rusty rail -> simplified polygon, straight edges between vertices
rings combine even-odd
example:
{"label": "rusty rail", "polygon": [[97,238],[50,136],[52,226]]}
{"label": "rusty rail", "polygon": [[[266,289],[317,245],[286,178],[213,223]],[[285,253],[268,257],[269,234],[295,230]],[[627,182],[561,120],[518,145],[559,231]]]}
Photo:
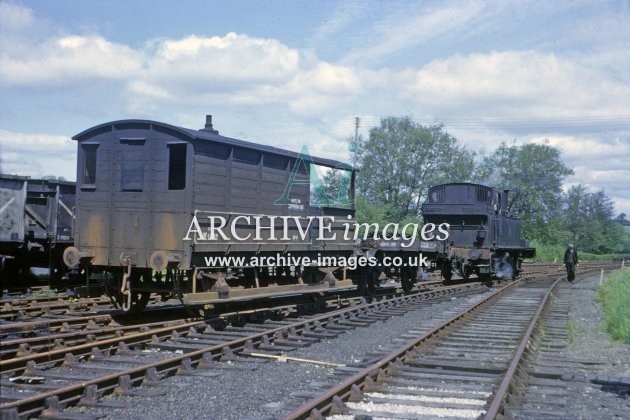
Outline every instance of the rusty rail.
{"label": "rusty rail", "polygon": [[522,363],[524,354],[528,343],[538,323],[542,319],[542,315],[549,301],[551,295],[555,291],[562,279],[557,279],[548,289],[538,306],[524,334],[515,351],[514,355],[499,387],[495,393],[485,416],[486,420],[493,420],[502,409],[503,404],[516,373],[519,366]]}
{"label": "rusty rail", "polygon": [[[343,321],[346,315],[356,313],[360,315],[367,310],[375,308],[392,309],[388,304],[393,303],[402,304],[406,303],[413,304],[435,298],[468,291],[481,287],[477,284],[465,284],[460,286],[452,286],[441,289],[401,297],[397,297],[387,301],[376,302],[358,307],[345,308],[305,320],[301,320],[291,325],[272,328],[268,330],[185,353],[123,371],[69,385],[62,388],[41,393],[16,401],[0,405],[0,411],[9,414],[14,413],[20,416],[34,415],[41,412],[46,405],[57,404],[66,404],[78,401],[83,395],[84,390],[89,386],[97,386],[97,392],[110,391],[117,386],[119,380],[125,376],[130,383],[138,383],[156,373],[161,376],[169,374],[183,366],[195,367],[204,361],[208,362],[219,359],[225,350],[236,352],[242,351],[250,342],[255,346],[261,343],[265,337],[272,339],[277,332],[285,331],[290,328],[294,328],[298,331],[314,326],[318,323],[325,325],[332,325],[339,321]],[[115,339],[105,340],[106,345],[113,346],[117,343],[126,341],[126,336]],[[100,346],[95,343],[81,345],[83,351]],[[29,368],[33,370],[32,374],[37,375],[33,359]],[[59,355],[67,353],[68,349],[58,350]],[[154,330],[142,334],[155,334]],[[8,367],[9,360],[1,364]],[[191,327],[185,324],[178,327]]]}
{"label": "rusty rail", "polygon": [[307,402],[286,416],[285,419],[305,419],[312,415],[313,418],[321,418],[323,413],[334,413],[333,407],[336,403],[337,398],[343,400],[351,394],[353,387],[357,386],[361,390],[365,385],[365,380],[369,377],[375,376],[381,371],[396,360],[402,358],[409,353],[415,350],[417,346],[430,339],[437,336],[447,328],[469,316],[475,310],[488,305],[516,286],[524,282],[527,278],[522,278],[507,285],[498,290],[481,301],[470,306],[460,313],[455,315],[445,322],[417,338],[412,340],[401,348],[352,376],[340,384],[318,397]]}

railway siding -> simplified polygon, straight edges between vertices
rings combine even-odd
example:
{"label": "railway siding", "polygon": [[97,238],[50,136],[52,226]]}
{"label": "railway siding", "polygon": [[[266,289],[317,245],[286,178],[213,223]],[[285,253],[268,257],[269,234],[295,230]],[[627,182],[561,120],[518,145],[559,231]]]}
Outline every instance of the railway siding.
{"label": "railway siding", "polygon": [[[129,335],[129,340],[124,336],[75,346],[76,354],[69,349],[52,350],[59,358],[63,353],[63,365],[43,370],[32,360],[27,360],[22,376],[27,378],[40,378],[48,384],[43,386],[38,383],[2,381],[3,400],[0,409],[7,415],[36,415],[46,407],[52,408],[67,404],[75,404],[83,398],[93,399],[94,396],[113,391],[132,394],[131,386],[153,382],[158,378],[176,373],[201,377],[216,376],[217,361],[238,362],[251,359],[248,354],[254,352],[293,350],[310,343],[313,338],[320,340],[333,338],[347,329],[366,325],[405,313],[401,310],[425,305],[427,301],[447,299],[459,293],[484,289],[478,284],[466,284],[458,286],[445,287],[411,296],[399,297],[383,302],[353,306],[331,312],[281,323],[273,322],[268,325],[249,325],[229,331],[218,332],[203,326],[203,322],[173,326],[167,339],[156,334],[169,333],[168,327]],[[0,362],[10,372],[18,372],[24,357]],[[47,354],[27,356],[27,358],[47,358]],[[87,350],[90,354],[86,360],[83,356]],[[243,353],[239,357],[233,353]]]}

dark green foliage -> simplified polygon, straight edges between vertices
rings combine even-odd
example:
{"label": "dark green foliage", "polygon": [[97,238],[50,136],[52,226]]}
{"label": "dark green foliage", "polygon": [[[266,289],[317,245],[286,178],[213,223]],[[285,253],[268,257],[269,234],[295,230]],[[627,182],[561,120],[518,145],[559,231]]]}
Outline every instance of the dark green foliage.
{"label": "dark green foliage", "polygon": [[357,183],[359,195],[363,196],[367,202],[376,204],[384,210],[384,217],[391,221],[399,221],[409,216],[417,217],[427,190],[430,186],[448,182],[460,182],[469,180],[474,168],[474,155],[458,143],[457,139],[444,131],[443,126],[424,127],[412,121],[410,117],[388,117],[381,119],[379,127],[371,128],[368,140],[360,142],[355,157],[361,168]]}
{"label": "dark green foliage", "polygon": [[559,150],[547,144],[525,144],[520,146],[503,144],[484,162],[484,166],[490,169],[489,181],[492,186],[510,190],[509,197],[509,211],[521,218],[523,225],[523,234],[530,239],[549,240],[548,225],[558,214],[562,201],[562,182],[565,177],[574,173],[561,160]]}
{"label": "dark green foliage", "polygon": [[583,185],[578,185],[570,188],[565,197],[565,227],[570,236],[570,240],[577,245],[584,251],[597,254],[613,253],[622,252],[624,248],[623,244],[624,234],[622,225],[612,218],[614,214],[614,206],[612,201],[601,191],[594,193],[588,193]]}
{"label": "dark green foliage", "polygon": [[624,237],[623,242],[623,253],[630,253],[630,226],[624,226],[623,229],[623,233]]}

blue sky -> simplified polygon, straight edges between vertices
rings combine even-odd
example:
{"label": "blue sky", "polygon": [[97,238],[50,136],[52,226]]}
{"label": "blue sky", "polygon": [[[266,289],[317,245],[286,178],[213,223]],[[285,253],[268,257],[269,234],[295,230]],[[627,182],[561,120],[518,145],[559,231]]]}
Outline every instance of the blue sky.
{"label": "blue sky", "polygon": [[33,1],[0,0],[0,172],[33,176],[55,175],[74,180],[76,146],[69,138],[89,127],[108,121],[129,118],[146,118],[191,128],[202,128],[205,114],[214,114],[214,125],[222,134],[299,151],[305,143],[313,154],[347,161],[346,139],[354,133],[354,117],[360,117],[363,136],[385,116],[410,116],[422,124],[441,123],[469,149],[491,153],[502,141],[518,144],[546,141],[561,150],[564,161],[576,171],[566,182],[566,187],[582,182],[594,191],[602,189],[615,200],[617,211],[630,212],[630,2],[590,0],[562,1],[189,1],[81,1],[77,0]]}

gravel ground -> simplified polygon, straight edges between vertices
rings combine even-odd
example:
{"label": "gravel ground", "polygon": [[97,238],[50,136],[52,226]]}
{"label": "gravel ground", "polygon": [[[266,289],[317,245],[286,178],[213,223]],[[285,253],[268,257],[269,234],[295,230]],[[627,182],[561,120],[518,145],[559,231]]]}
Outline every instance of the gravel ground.
{"label": "gravel ground", "polygon": [[[630,345],[612,340],[603,329],[602,324],[603,315],[601,307],[595,298],[595,291],[600,281],[600,276],[596,275],[581,280],[572,285],[567,283],[563,291],[558,295],[558,299],[567,299],[569,303],[569,344],[564,355],[569,359],[589,360],[600,362],[595,371],[588,374],[604,375],[613,378],[623,377],[630,378]],[[630,397],[621,397],[615,393],[602,391],[601,387],[584,384],[575,384],[569,388],[573,390],[573,412],[574,418],[592,419],[599,418],[630,418]]]}
{"label": "gravel ground", "polygon": [[[337,380],[342,376],[350,376],[352,372],[316,364],[292,362],[266,362],[253,364],[254,370],[221,369],[221,375],[214,378],[176,376],[165,379],[160,387],[167,394],[157,397],[104,397],[104,401],[119,400],[128,401],[135,406],[127,409],[70,408],[65,413],[78,412],[101,414],[113,419],[180,418],[209,418],[226,419],[256,417],[278,417],[288,413],[320,389],[329,385],[331,375]],[[391,341],[410,331],[426,331],[445,318],[479,300],[489,292],[456,298],[426,306],[403,315],[376,322],[368,326],[350,330],[333,339],[324,340],[309,347],[293,351],[286,355],[293,357],[350,365],[372,360],[379,354],[383,355],[389,352]]]}

